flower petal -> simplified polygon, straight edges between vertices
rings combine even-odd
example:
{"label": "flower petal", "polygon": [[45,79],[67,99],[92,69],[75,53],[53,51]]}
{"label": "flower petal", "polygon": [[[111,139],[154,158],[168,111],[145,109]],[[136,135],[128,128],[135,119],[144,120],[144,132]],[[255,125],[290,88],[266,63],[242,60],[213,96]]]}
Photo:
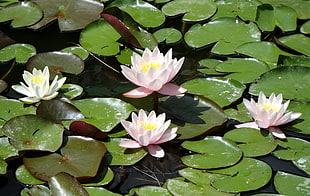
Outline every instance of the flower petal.
{"label": "flower petal", "polygon": [[118,144],[120,147],[129,148],[138,148],[142,147],[139,143],[133,140],[124,140],[126,141],[122,141]]}
{"label": "flower petal", "polygon": [[168,83],[166,84],[157,92],[164,95],[170,95],[170,96],[182,94],[188,91],[186,90],[188,89],[186,89],[182,87],[171,83]]}
{"label": "flower petal", "polygon": [[269,127],[268,130],[276,137],[280,139],[286,139],[286,137],[284,133],[282,132],[280,128],[276,127]]}
{"label": "flower petal", "polygon": [[153,91],[144,87],[139,87],[137,88],[132,90],[128,92],[123,94],[123,96],[133,98],[140,98],[145,97],[149,95],[155,91]]}
{"label": "flower petal", "polygon": [[162,135],[160,139],[155,142],[155,144],[158,144],[163,143],[169,141],[173,139],[177,136],[176,131],[177,131],[177,127],[174,127],[174,128],[166,130],[166,132]]}
{"label": "flower petal", "polygon": [[36,97],[25,97],[18,99],[25,103],[30,104],[35,103],[40,101],[40,99]]}
{"label": "flower petal", "polygon": [[160,158],[164,157],[165,153],[163,149],[158,145],[149,145],[148,147],[147,145],[147,149],[149,153],[149,154],[155,157]]}
{"label": "flower petal", "polygon": [[248,122],[246,123],[235,125],[236,128],[251,128],[255,129],[260,130],[260,129],[256,123],[257,122]]}

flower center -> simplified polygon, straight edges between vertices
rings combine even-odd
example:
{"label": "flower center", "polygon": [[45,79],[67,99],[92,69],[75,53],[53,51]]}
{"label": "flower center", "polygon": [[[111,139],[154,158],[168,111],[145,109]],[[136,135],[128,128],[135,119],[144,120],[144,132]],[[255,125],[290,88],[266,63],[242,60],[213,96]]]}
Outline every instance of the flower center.
{"label": "flower center", "polygon": [[140,66],[141,70],[144,70],[142,71],[147,72],[151,67],[155,69],[159,68],[163,65],[159,62],[151,62],[153,61],[146,63],[142,63],[141,68]]}
{"label": "flower center", "polygon": [[157,128],[157,124],[153,122],[147,121],[140,121],[139,124],[141,124],[145,130],[155,130],[153,129]]}
{"label": "flower center", "polygon": [[278,106],[271,104],[264,104],[259,106],[261,107],[259,108],[263,108],[266,112],[267,111],[271,109],[275,112],[279,111],[279,110]]}
{"label": "flower center", "polygon": [[44,77],[36,76],[34,77],[32,77],[31,80],[32,81],[37,84],[38,83],[40,83],[41,86],[45,80],[45,78]]}

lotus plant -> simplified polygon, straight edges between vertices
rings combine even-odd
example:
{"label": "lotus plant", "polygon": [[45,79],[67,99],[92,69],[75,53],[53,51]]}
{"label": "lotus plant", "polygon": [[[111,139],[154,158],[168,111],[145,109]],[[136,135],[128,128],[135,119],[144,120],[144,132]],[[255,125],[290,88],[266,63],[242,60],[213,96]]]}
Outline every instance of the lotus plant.
{"label": "lotus plant", "polygon": [[146,147],[148,151],[152,156],[160,158],[164,157],[165,152],[158,144],[164,143],[173,139],[177,136],[176,131],[177,131],[177,127],[169,129],[168,128],[170,125],[170,120],[165,121],[165,113],[161,114],[156,117],[155,111],[151,111],[148,116],[145,111],[141,109],[138,114],[138,116],[134,113],[132,113],[132,122],[123,120],[121,123],[128,133],[134,140],[125,140],[119,143],[119,146],[126,148],[135,148]]}
{"label": "lotus plant", "polygon": [[155,92],[165,95],[176,95],[184,93],[188,90],[169,82],[174,78],[181,68],[184,61],[184,57],[178,60],[176,58],[172,58],[172,48],[167,52],[165,56],[161,53],[157,46],[153,51],[147,48],[146,48],[141,57],[137,52],[133,54],[131,58],[132,65],[130,68],[124,65],[121,66],[122,72],[125,77],[130,81],[139,87],[128,92],[123,94],[124,96],[134,98],[138,98],[145,97]]}
{"label": "lotus plant", "polygon": [[282,104],[283,99],[280,93],[277,97],[273,92],[269,98],[269,99],[265,96],[263,92],[259,92],[258,102],[256,102],[252,99],[249,101],[245,99],[243,101],[244,104],[249,111],[254,120],[253,122],[249,122],[242,124],[236,125],[237,128],[250,128],[259,129],[261,128],[270,130],[274,136],[281,139],[285,139],[286,137],[285,135],[278,126],[286,124],[300,117],[302,113],[295,113],[289,112],[285,113],[290,101],[288,100],[286,103]]}
{"label": "lotus plant", "polygon": [[26,95],[26,97],[20,98],[20,100],[28,104],[35,103],[41,100],[48,100],[52,99],[58,95],[58,91],[64,83],[66,79],[66,77],[64,77],[58,80],[57,74],[50,85],[50,77],[49,68],[46,66],[43,71],[43,72],[34,68],[32,72],[24,71],[23,76],[25,83],[21,82],[20,85],[13,85],[12,88],[19,93]]}

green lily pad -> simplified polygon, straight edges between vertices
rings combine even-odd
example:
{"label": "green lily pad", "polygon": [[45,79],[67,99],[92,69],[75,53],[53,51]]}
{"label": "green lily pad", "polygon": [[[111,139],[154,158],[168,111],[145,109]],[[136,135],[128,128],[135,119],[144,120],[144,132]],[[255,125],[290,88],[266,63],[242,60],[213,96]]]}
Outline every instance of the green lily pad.
{"label": "green lily pad", "polygon": [[229,78],[237,80],[242,83],[248,83],[252,82],[257,78],[263,73],[269,70],[269,69],[268,65],[262,62],[255,59],[249,58],[240,59],[234,58],[229,58],[229,59],[221,63],[216,66],[216,71],[221,72],[230,72],[232,73],[224,77]]}
{"label": "green lily pad", "polygon": [[157,30],[154,34],[155,37],[159,43],[162,42],[164,42],[168,44],[172,44],[177,42],[181,40],[182,39],[182,35],[180,31],[176,29],[172,28],[164,28]]}
{"label": "green lily pad", "polygon": [[223,111],[225,112],[225,113],[229,118],[237,120],[241,122],[247,122],[252,120],[252,118],[248,110],[243,103],[237,105],[237,110],[233,108],[229,108]]}
{"label": "green lily pad", "polygon": [[75,30],[83,28],[90,23],[100,18],[100,14],[103,10],[103,4],[97,1],[93,0],[38,0],[34,2],[36,2],[44,12],[44,16],[42,20],[38,23],[30,27],[36,29],[37,29],[42,27],[56,19],[58,20],[58,24],[61,31],[68,31]]}
{"label": "green lily pad", "polygon": [[[114,173],[113,172],[110,168],[103,164],[102,164],[99,169],[97,175],[91,179],[88,179],[84,182],[82,181],[83,186],[91,187],[95,187],[102,186],[106,185],[112,181],[114,177]],[[104,167],[103,168],[103,169],[100,168]]]}
{"label": "green lily pad", "polygon": [[231,167],[215,170],[209,171],[219,174],[223,174],[227,176],[217,179],[213,180],[211,183],[213,187],[219,190],[227,192],[240,192],[244,191],[255,190],[262,187],[268,183],[272,176],[272,170],[269,165],[264,162],[255,159],[247,158],[243,158],[239,163]]}
{"label": "green lily pad", "polygon": [[25,188],[22,190],[20,195],[23,196],[30,196],[28,195],[35,196],[51,196],[51,192],[50,192],[49,188],[43,185],[35,185],[30,188]]}
{"label": "green lily pad", "polygon": [[52,195],[66,195],[85,196],[89,196],[88,192],[84,189],[82,185],[77,181],[77,179],[67,173],[63,172],[59,173],[49,179],[49,185],[51,192]]}
{"label": "green lily pad", "polygon": [[[63,133],[64,129],[62,125],[54,123],[50,121],[34,115],[23,115],[21,116],[17,116],[7,121],[3,126],[2,130],[3,134],[9,137],[12,145],[19,150],[30,150],[49,151],[53,152],[57,150],[61,146],[63,137]],[[46,138],[50,138],[47,141]]]}
{"label": "green lily pad", "polygon": [[88,192],[90,196],[103,196],[101,195],[108,196],[121,196],[120,194],[114,193],[106,189],[99,187],[84,187],[87,192]]}
{"label": "green lily pad", "polygon": [[260,131],[255,129],[245,128],[237,128],[239,129],[234,129],[226,133],[225,132],[224,138],[229,139],[237,143],[238,143],[238,147],[243,151],[245,157],[253,157],[262,156],[270,153],[277,147],[277,143],[275,142],[273,137],[271,133],[267,131],[263,130]]}
{"label": "green lily pad", "polygon": [[309,195],[310,193],[309,184],[310,186],[310,178],[303,177],[288,173],[282,172],[283,171],[278,171],[275,176],[274,179],[274,184],[277,191],[281,194],[288,196],[305,195]]}
{"label": "green lily pad", "polygon": [[12,20],[11,25],[13,27],[20,27],[29,26],[37,22],[42,18],[43,14],[39,6],[36,4],[32,2],[28,1],[29,2],[16,2],[0,8],[0,22],[2,22]]}
{"label": "green lily pad", "polygon": [[75,46],[70,46],[72,47],[68,47],[61,50],[62,51],[66,52],[70,52],[79,56],[84,60],[88,58],[89,54],[88,51],[81,47]]}
{"label": "green lily pad", "polygon": [[282,128],[284,130],[291,131],[294,133],[306,134],[310,134],[310,128],[309,130],[310,124],[310,105],[309,103],[301,102],[291,101],[288,107],[288,111],[294,112],[298,112],[302,113],[298,120],[294,121],[297,123],[289,124],[291,126],[286,126]]}
{"label": "green lily pad", "polygon": [[305,66],[310,67],[310,57],[302,56],[292,56],[290,57],[285,57],[283,61],[283,65],[286,66],[290,66],[294,65]]}
{"label": "green lily pad", "polygon": [[158,195],[165,196],[172,196],[167,189],[161,187],[153,186],[142,186],[144,187],[136,188],[132,188],[128,196],[139,195],[158,196]]}
{"label": "green lily pad", "polygon": [[107,8],[112,7],[117,7],[123,11],[127,13],[137,22],[141,25],[145,27],[157,27],[164,23],[165,19],[165,17],[163,13],[154,6],[148,3],[141,0],[125,0],[127,1],[120,0],[116,0],[109,4]]}
{"label": "green lily pad", "polygon": [[30,57],[36,54],[36,50],[35,47],[29,44],[16,43],[5,47],[0,50],[0,61],[8,61],[15,58],[16,62],[19,63],[26,63]]}
{"label": "green lily pad", "polygon": [[293,100],[302,101],[309,101],[310,93],[310,86],[308,85],[310,80],[310,67],[294,66],[286,66],[271,70],[262,75],[257,81],[256,83],[251,84],[249,92],[254,95],[258,95],[260,91],[262,91],[269,96],[273,91],[276,95],[282,93],[284,98]]}
{"label": "green lily pad", "polygon": [[8,157],[18,156],[18,152],[9,142],[8,138],[6,137],[0,137],[0,174],[5,174],[6,172],[7,164],[5,160],[5,159],[10,158]]}
{"label": "green lily pad", "polygon": [[131,49],[127,48],[128,49],[121,50],[120,54],[118,55],[117,56],[117,60],[122,64],[132,65],[131,64],[131,57],[133,53],[133,51]]}
{"label": "green lily pad", "polygon": [[260,28],[261,29],[265,31],[273,31],[275,27],[275,25],[274,8],[269,4],[264,4],[259,6],[258,5],[257,11],[257,15],[256,22]]}
{"label": "green lily pad", "polygon": [[296,166],[300,169],[304,171],[310,175],[310,156],[304,156],[306,157],[302,157],[298,159],[292,161],[294,164]]}
{"label": "green lily pad", "polygon": [[[274,43],[265,41],[260,41],[262,42],[251,42],[240,45],[237,49],[236,47],[236,52],[249,56],[253,57],[259,60],[269,64],[277,64],[279,56],[280,55],[288,56],[292,56],[292,55],[279,49]],[[269,67],[272,68],[274,67]]]}
{"label": "green lily pad", "polygon": [[279,158],[287,160],[295,160],[300,159],[300,158],[309,156],[310,144],[310,143],[304,140],[298,138],[288,137],[287,140],[281,141],[283,140],[277,140],[277,142],[280,146],[284,148],[276,151],[272,153]]}
{"label": "green lily pad", "polygon": [[[36,177],[42,180],[47,181],[51,177],[61,172],[65,172],[78,178],[92,177],[96,175],[98,169],[102,159],[106,151],[106,147],[100,142],[96,140],[90,138],[78,136],[69,136],[66,145],[60,149],[60,154],[54,153],[44,156],[32,158],[28,157],[24,157],[23,161],[25,166],[30,173]],[[83,159],[80,158],[83,157]]]}
{"label": "green lily pad", "polygon": [[4,1],[0,1],[0,7],[5,6],[12,3],[18,2],[18,0],[2,0]]}
{"label": "green lily pad", "polygon": [[122,138],[110,138],[110,140],[106,142],[103,142],[107,148],[108,149],[108,153],[106,154],[105,159],[109,164],[110,165],[132,165],[136,163],[141,160],[141,159],[147,155],[147,151],[142,148],[134,149],[128,149],[118,146],[118,144],[122,141],[128,139]]}
{"label": "green lily pad", "polygon": [[279,41],[286,46],[292,49],[308,56],[310,56],[310,46],[309,48],[310,42],[310,38],[302,34],[296,34],[292,35],[286,36],[279,38]]}
{"label": "green lily pad", "polygon": [[65,97],[69,99],[73,99],[78,97],[79,96],[83,93],[83,88],[80,86],[76,84],[65,84],[59,89],[58,93],[59,92],[62,97]]}
{"label": "green lily pad", "polygon": [[188,155],[181,158],[182,162],[186,165],[191,167],[203,169],[209,169],[220,168],[230,166],[235,164],[239,161],[242,156],[242,152],[235,143],[229,140],[216,136],[209,136],[204,139],[197,141],[186,141],[182,143],[182,147],[186,148],[188,150],[196,152],[201,154]]}
{"label": "green lily pad", "polygon": [[40,53],[36,55],[31,57],[28,61],[26,65],[28,70],[31,71],[35,68],[38,69],[43,70],[45,66],[48,66],[50,71],[51,78],[54,78],[55,75],[59,75],[62,76],[61,72],[74,74],[78,74],[82,72],[84,69],[84,61],[78,56],[70,52],[67,52],[55,51],[53,52],[48,52]]}
{"label": "green lily pad", "polygon": [[216,66],[220,64],[222,61],[223,63],[223,61],[215,59],[203,59],[198,62],[199,64],[198,71],[205,74],[212,75],[223,75],[224,73],[217,72],[216,70]]}
{"label": "green lily pad", "polygon": [[300,28],[301,33],[306,34],[310,34],[310,21],[309,20],[303,24]]}
{"label": "green lily pad", "polygon": [[228,78],[198,78],[189,81],[182,84],[182,87],[188,89],[188,93],[202,95],[212,100],[222,107],[227,106],[239,99],[242,95],[242,94],[245,89],[245,85],[242,84],[238,81]]}
{"label": "green lily pad", "polygon": [[35,185],[39,184],[43,184],[46,182],[41,180],[40,180],[32,175],[26,168],[24,165],[22,165],[18,167],[15,172],[16,179],[20,182],[24,184]]}
{"label": "green lily pad", "polygon": [[175,0],[166,4],[162,7],[162,11],[165,15],[169,16],[173,16],[177,15],[184,14],[183,18],[183,21],[199,21],[207,19],[211,17],[216,11],[216,5],[214,1],[208,0],[196,0],[192,1],[182,0]]}
{"label": "green lily pad", "polygon": [[80,37],[80,43],[82,47],[96,54],[107,56],[117,55],[116,54],[120,52],[120,48],[119,48],[121,44],[116,41],[120,38],[122,37],[120,35],[107,21],[100,19],[86,26],[87,27],[82,30]]}
{"label": "green lily pad", "polygon": [[167,118],[171,119],[172,125],[179,127],[177,133],[179,135],[177,139],[187,139],[192,138],[213,130],[217,127],[222,125],[227,119],[221,108],[216,104],[212,101],[201,96],[179,95],[181,96],[172,96],[168,98],[162,98],[160,103],[159,108],[167,114]]}
{"label": "green lily pad", "polygon": [[24,107],[24,103],[23,103],[20,101],[12,99],[0,99],[0,109],[1,107],[0,114],[0,127],[7,121],[12,118],[16,116],[27,114],[35,114],[36,110],[36,108],[32,106],[26,107]]}
{"label": "green lily pad", "polygon": [[[4,91],[7,87],[8,86],[6,82],[5,81],[0,79],[0,93]],[[0,123],[1,125],[1,121],[0,119]]]}
{"label": "green lily pad", "polygon": [[[128,118],[131,112],[135,110],[135,109],[132,105],[125,102],[119,99],[113,98],[88,98],[90,99],[85,99],[73,101],[72,104],[80,110],[85,117],[85,119],[80,120],[86,122],[95,126],[104,132],[108,132],[112,130],[120,121]],[[70,122],[63,122],[68,127]]]}
{"label": "green lily pad", "polygon": [[[212,49],[211,52],[225,55],[234,54],[237,47],[245,43],[252,42],[260,41],[261,34],[259,30],[255,24],[251,22],[247,24],[238,19],[227,17],[221,17],[223,18],[218,18],[210,22],[203,25],[197,24],[193,25],[186,33],[184,36],[185,41],[190,47],[198,48],[217,42]],[[206,36],[200,36],[204,34]]]}

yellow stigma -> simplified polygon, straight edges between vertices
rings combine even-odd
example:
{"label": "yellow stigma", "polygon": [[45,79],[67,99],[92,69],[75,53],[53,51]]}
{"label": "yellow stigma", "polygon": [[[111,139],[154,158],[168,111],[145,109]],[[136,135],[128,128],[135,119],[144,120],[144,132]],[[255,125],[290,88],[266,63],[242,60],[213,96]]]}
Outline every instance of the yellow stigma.
{"label": "yellow stigma", "polygon": [[34,76],[36,77],[32,77],[31,80],[32,81],[35,83],[40,83],[42,85],[45,80],[45,78],[38,76]]}
{"label": "yellow stigma", "polygon": [[143,63],[141,66],[141,70],[144,70],[142,71],[147,72],[151,67],[155,69],[159,68],[163,65],[159,62],[150,62],[146,63]]}
{"label": "yellow stigma", "polygon": [[157,124],[153,122],[147,121],[140,121],[139,123],[142,125],[145,130],[152,130],[156,128],[157,128]]}
{"label": "yellow stigma", "polygon": [[270,104],[264,104],[259,106],[261,107],[259,108],[263,108],[266,112],[267,111],[271,109],[275,112],[279,111],[279,109],[276,105]]}

